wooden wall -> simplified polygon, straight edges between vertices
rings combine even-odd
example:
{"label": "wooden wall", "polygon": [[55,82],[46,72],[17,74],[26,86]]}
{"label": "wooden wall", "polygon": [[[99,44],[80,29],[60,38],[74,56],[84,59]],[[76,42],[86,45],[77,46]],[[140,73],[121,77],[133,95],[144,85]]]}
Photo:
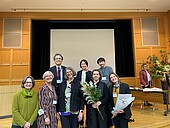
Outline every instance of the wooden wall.
{"label": "wooden wall", "polygon": [[[155,54],[158,55],[160,50],[168,50],[170,53],[170,11],[163,13],[148,13],[150,12],[143,13],[132,13],[100,12],[63,12],[35,13],[22,13],[18,12],[8,13],[0,13],[0,73],[0,101],[4,101],[3,98],[5,98],[9,103],[3,103],[4,108],[1,107],[0,116],[5,115],[11,114],[11,107],[12,97],[14,93],[20,89],[20,84],[23,77],[30,74],[30,63],[31,47],[30,49],[31,43],[31,20],[33,19],[42,20],[40,19],[47,20],[91,20],[124,19],[132,19],[133,25],[133,41],[134,53],[135,77],[131,77],[121,78],[122,81],[128,83],[129,85],[136,86],[140,87],[139,82],[139,72],[141,64],[146,61],[147,56]],[[2,48],[3,30],[3,18],[17,18],[22,17],[22,48]],[[142,46],[141,22],[141,17],[157,17],[158,21],[159,35],[158,34],[159,42],[159,46]],[[43,80],[36,80],[36,85],[35,90],[37,91],[39,87],[43,84]],[[5,112],[6,108],[8,108],[8,112]]]}

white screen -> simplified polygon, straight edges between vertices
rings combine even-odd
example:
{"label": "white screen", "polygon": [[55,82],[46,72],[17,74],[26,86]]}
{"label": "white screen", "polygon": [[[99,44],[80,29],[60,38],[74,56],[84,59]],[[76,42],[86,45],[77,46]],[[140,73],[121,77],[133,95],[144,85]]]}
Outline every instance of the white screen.
{"label": "white screen", "polygon": [[67,67],[73,67],[76,71],[80,70],[79,64],[81,59],[85,59],[88,61],[89,65],[89,69],[92,70],[100,67],[97,64],[97,59],[100,57],[104,57],[106,60],[106,65],[110,66],[112,67],[114,72],[115,72],[115,57],[114,38],[114,30],[112,29],[51,29],[50,50],[50,66],[54,65],[54,63],[53,56],[57,53],[59,53],[63,55],[64,59],[62,65],[66,66]]}

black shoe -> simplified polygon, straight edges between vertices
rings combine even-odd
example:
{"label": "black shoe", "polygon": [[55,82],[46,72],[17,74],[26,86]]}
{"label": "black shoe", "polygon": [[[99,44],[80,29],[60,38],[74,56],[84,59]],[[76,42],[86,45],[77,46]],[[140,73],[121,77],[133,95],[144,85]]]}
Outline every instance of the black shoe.
{"label": "black shoe", "polygon": [[148,106],[154,106],[152,104],[148,102]]}

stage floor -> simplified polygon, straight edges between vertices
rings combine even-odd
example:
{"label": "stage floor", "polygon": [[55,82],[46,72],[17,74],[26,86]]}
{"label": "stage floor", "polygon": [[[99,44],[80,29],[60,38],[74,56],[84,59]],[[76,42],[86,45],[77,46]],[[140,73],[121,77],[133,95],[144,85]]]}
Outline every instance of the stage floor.
{"label": "stage floor", "polygon": [[[130,122],[129,124],[129,128],[170,128],[170,113],[166,116],[163,115],[163,113],[165,109],[165,105],[158,103],[157,106],[158,110],[153,111],[152,107],[143,107],[141,110],[140,106],[142,101],[138,100],[135,100],[132,106],[132,115],[133,113],[132,119],[136,120],[134,121],[136,122]],[[5,119],[0,119],[0,128],[10,128],[11,126],[11,122],[12,118],[7,118]],[[61,128],[61,127],[62,126],[58,127]],[[151,103],[153,104],[152,101]]]}

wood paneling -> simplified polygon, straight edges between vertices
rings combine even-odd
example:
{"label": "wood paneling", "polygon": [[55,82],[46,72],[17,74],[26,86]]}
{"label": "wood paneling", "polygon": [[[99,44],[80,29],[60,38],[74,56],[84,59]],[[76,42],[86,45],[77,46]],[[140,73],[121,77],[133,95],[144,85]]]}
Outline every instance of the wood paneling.
{"label": "wood paneling", "polygon": [[28,35],[23,35],[22,38],[22,48],[24,48],[29,49],[30,47],[30,36]]}
{"label": "wood paneling", "polygon": [[11,86],[0,86],[0,99],[1,103],[3,103],[1,106],[0,112],[0,116],[9,115],[13,114],[12,113],[12,102],[13,96],[17,91],[21,89],[21,87],[17,85],[16,86],[12,86],[12,88],[11,90]]}
{"label": "wood paneling", "polygon": [[10,50],[0,50],[0,65],[5,64],[10,64],[10,53],[11,55]]}
{"label": "wood paneling", "polygon": [[29,70],[28,72],[29,69],[28,66],[20,65],[13,65],[12,68],[12,78],[13,80],[17,79],[21,79],[28,75]]}
{"label": "wood paneling", "polygon": [[27,35],[30,34],[30,20],[28,19],[23,19],[22,22],[23,26],[22,24],[22,33],[23,35]]}
{"label": "wood paneling", "polygon": [[140,18],[134,18],[134,23],[133,21],[134,26],[133,30],[134,28],[134,33],[137,34],[141,33],[141,25]]}
{"label": "wood paneling", "polygon": [[136,47],[141,47],[142,45],[142,38],[140,33],[135,33],[134,36],[134,40]]}
{"label": "wood paneling", "polygon": [[0,18],[0,35],[2,35],[3,31],[3,18]]}
{"label": "wood paneling", "polygon": [[24,49],[14,49],[13,52],[13,64],[27,64],[28,66],[28,62],[30,61],[28,61],[30,56],[29,51],[30,50]]}
{"label": "wood paneling", "polygon": [[149,54],[150,56],[151,52],[149,48],[144,49],[140,48],[141,49],[136,49],[136,59],[139,60],[140,60],[145,62]]}
{"label": "wood paneling", "polygon": [[0,75],[0,79],[5,79],[9,80],[10,76],[10,66],[6,65],[2,65],[4,66],[0,66],[0,73],[1,71]]}
{"label": "wood paneling", "polygon": [[163,18],[158,18],[158,30],[159,34],[165,34],[165,30],[164,25],[165,27],[164,20]]}
{"label": "wood paneling", "polygon": [[167,45],[166,38],[165,34],[159,34],[158,39],[159,37],[159,42],[160,46],[166,46]]}
{"label": "wood paneling", "polygon": [[126,78],[120,78],[121,80],[121,82],[129,84],[131,86],[136,86],[136,84],[135,77],[130,77],[132,78],[128,77]]}
{"label": "wood paneling", "polygon": [[35,85],[34,90],[38,92],[39,88],[43,85],[44,85],[44,80],[35,80]]}

